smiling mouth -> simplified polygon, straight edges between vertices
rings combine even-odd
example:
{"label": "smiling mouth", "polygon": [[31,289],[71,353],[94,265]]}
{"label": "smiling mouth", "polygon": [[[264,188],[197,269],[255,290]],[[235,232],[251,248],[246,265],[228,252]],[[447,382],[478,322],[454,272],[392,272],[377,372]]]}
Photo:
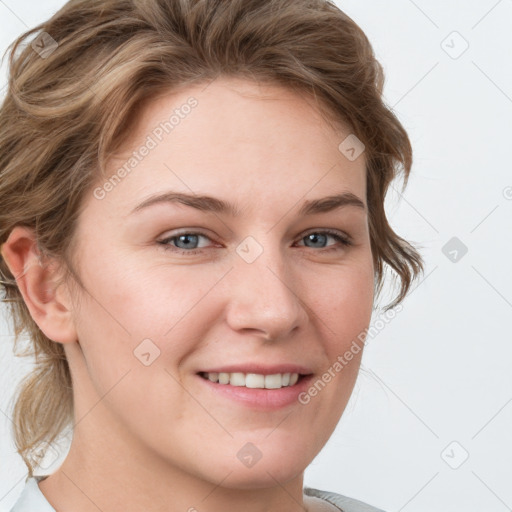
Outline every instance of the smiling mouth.
{"label": "smiling mouth", "polygon": [[243,387],[255,389],[279,389],[285,387],[292,387],[302,380],[307,375],[296,373],[279,373],[270,375],[266,375],[254,373],[247,373],[235,372],[231,373],[223,372],[199,372],[198,375],[207,380],[214,383],[239,387]]}

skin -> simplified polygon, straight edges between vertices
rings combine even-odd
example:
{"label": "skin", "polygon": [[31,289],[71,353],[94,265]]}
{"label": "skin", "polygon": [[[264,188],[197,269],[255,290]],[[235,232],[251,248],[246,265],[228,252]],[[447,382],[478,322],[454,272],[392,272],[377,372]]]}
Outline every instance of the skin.
{"label": "skin", "polygon": [[[303,496],[303,472],[329,439],[346,406],[359,370],[362,350],[306,406],[297,402],[276,411],[254,410],[208,391],[195,373],[201,369],[247,361],[269,364],[285,361],[308,366],[319,378],[369,325],[373,303],[373,267],[366,210],[352,206],[304,217],[297,214],[304,201],[350,191],[366,203],[365,154],[350,162],[337,147],[352,132],[347,128],[334,128],[323,119],[311,98],[277,86],[265,86],[239,79],[219,78],[209,85],[194,86],[156,98],[145,107],[132,133],[108,168],[110,177],[161,121],[193,95],[199,105],[111,191],[101,201],[88,192],[75,234],[75,266],[85,289],[70,282],[57,288],[58,265],[39,265],[33,234],[28,228],[16,227],[1,249],[35,321],[49,338],[64,345],[74,381],[75,413],[74,435],[69,454],[60,468],[39,485],[55,510],[93,511],[102,510],[283,512],[335,510],[321,500]],[[129,214],[144,198],[169,190],[213,196],[236,204],[242,210],[238,216],[202,211],[177,203],[163,203]],[[203,251],[195,255],[174,252],[185,246],[176,237],[167,250],[158,242],[173,235],[199,231],[205,235],[188,244]],[[133,354],[143,339],[149,338],[160,349],[160,356],[147,367]],[[235,250],[250,235],[263,247],[262,255],[249,264]],[[250,468],[242,464],[236,454],[249,441],[263,453],[261,459]],[[315,243],[305,236],[331,229],[350,235],[354,245],[345,247],[329,234]]]}

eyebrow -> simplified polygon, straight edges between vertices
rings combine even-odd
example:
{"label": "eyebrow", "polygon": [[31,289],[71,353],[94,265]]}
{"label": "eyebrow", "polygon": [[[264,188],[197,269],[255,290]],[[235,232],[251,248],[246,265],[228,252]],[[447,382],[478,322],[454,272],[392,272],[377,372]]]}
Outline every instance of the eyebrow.
{"label": "eyebrow", "polygon": [[[174,192],[167,192],[162,194],[151,196],[135,207],[129,214],[137,212],[156,204],[165,203],[179,203],[203,211],[229,215],[235,217],[241,215],[241,210],[236,205],[214,197],[203,195],[196,195]],[[346,192],[340,194],[328,196],[323,198],[305,201],[299,211],[299,215],[303,216],[310,215],[332,211],[343,207],[350,206],[366,211],[365,203],[361,199],[351,192]]]}

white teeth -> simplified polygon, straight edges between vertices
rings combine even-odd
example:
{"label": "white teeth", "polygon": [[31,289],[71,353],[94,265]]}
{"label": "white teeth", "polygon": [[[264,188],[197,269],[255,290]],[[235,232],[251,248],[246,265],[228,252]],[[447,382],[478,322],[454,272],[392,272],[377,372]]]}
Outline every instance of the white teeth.
{"label": "white teeth", "polygon": [[246,374],[238,372],[231,373],[221,372],[212,372],[210,373],[203,373],[202,375],[212,382],[223,384],[228,384],[234,386],[243,386],[248,388],[273,389],[279,389],[282,387],[292,386],[297,383],[299,377],[299,373],[290,373],[266,375],[250,373]]}
{"label": "white teeth", "polygon": [[245,375],[242,373],[231,373],[230,376],[229,384],[233,386],[245,386],[246,384],[245,379]]}
{"label": "white teeth", "polygon": [[281,374],[274,374],[272,375],[266,375],[265,378],[265,388],[268,389],[278,389],[282,387],[282,378]]}
{"label": "white teeth", "polygon": [[245,378],[245,386],[249,388],[264,388],[265,386],[265,376],[260,374],[247,374]]}

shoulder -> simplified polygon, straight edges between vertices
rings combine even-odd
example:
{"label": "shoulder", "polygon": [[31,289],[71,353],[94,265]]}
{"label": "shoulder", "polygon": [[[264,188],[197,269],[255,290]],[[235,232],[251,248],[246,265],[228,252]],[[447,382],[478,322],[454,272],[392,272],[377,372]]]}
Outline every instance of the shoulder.
{"label": "shoulder", "polygon": [[45,476],[37,476],[35,477],[31,477],[26,480],[25,486],[14,506],[10,512],[32,512],[36,510],[39,512],[56,512],[47,500],[39,488],[38,483],[41,480],[45,478]]}
{"label": "shoulder", "polygon": [[319,498],[324,500],[339,508],[342,512],[384,512],[384,511],[361,501],[332,492],[317,489],[308,487],[304,487],[303,491],[305,495]]}

